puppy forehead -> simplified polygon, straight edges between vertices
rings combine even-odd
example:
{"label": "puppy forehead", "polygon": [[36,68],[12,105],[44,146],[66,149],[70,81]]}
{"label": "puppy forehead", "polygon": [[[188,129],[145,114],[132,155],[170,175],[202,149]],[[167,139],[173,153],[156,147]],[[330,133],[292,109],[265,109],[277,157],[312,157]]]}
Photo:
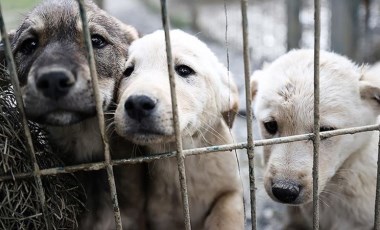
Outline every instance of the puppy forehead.
{"label": "puppy forehead", "polygon": [[[313,59],[309,56],[313,53],[304,53],[299,51],[298,55],[285,55],[285,58],[281,58],[274,62],[269,68],[264,70],[266,75],[259,79],[259,88],[258,95],[260,102],[257,108],[257,113],[264,118],[272,113],[281,114],[292,113],[292,117],[309,117],[313,114],[314,94],[314,74]],[[342,115],[356,107],[360,100],[358,81],[360,77],[360,72],[356,66],[347,60],[338,58],[322,52],[321,58],[320,75],[320,109],[323,115],[333,114],[336,116]],[[262,113],[259,111],[267,111]]]}
{"label": "puppy forehead", "polygon": [[[207,60],[208,62],[215,61],[215,56],[207,46],[196,37],[179,30],[170,31],[171,44],[173,56],[174,61],[182,61],[193,62],[199,64],[203,62],[200,60]],[[152,61],[166,61],[166,51],[165,36],[164,31],[160,30],[145,36],[133,42],[129,50],[132,57],[139,58],[146,60],[148,59]]]}
{"label": "puppy forehead", "polygon": [[[82,28],[79,12],[79,7],[77,1],[73,0],[45,0],[33,10],[29,14],[19,29],[22,32],[29,28],[33,28],[34,32],[38,32],[42,35],[54,34],[56,36],[61,37],[74,36],[81,34]],[[110,17],[105,16],[103,12],[97,10],[97,6],[90,1],[85,1],[85,6],[90,29],[96,31],[103,26],[106,31],[113,32],[114,30],[110,29],[115,27],[115,24]]]}

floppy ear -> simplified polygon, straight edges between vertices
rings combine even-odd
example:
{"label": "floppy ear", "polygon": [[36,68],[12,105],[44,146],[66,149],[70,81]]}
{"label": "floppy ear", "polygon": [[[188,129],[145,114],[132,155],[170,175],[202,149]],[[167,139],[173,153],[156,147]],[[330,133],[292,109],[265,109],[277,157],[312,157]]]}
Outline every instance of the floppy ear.
{"label": "floppy ear", "polygon": [[122,23],[120,23],[120,26],[124,33],[129,44],[133,42],[135,40],[139,38],[139,34],[137,30],[132,26]]}
{"label": "floppy ear", "polygon": [[[6,68],[5,51],[4,40],[0,41],[0,87],[2,87],[9,84],[9,80],[7,77]],[[12,43],[15,33],[15,31],[11,31],[8,35],[8,36],[10,43]]]}
{"label": "floppy ear", "polygon": [[263,71],[261,70],[256,70],[252,75],[250,79],[250,83],[251,95],[250,95],[253,102],[257,93],[258,87],[258,81],[261,76],[262,74],[263,76]]}
{"label": "floppy ear", "polygon": [[361,98],[365,100],[369,100],[374,106],[374,109],[380,113],[380,89],[379,85],[375,86],[372,82],[366,81],[360,81],[360,92]]}
{"label": "floppy ear", "polygon": [[221,76],[219,84],[220,86],[219,93],[220,91],[221,109],[221,113],[223,117],[223,118],[229,127],[230,128],[232,128],[235,117],[238,112],[238,104],[239,96],[237,87],[234,78],[230,72],[225,68],[221,65],[220,73],[219,73]]}
{"label": "floppy ear", "polygon": [[370,102],[374,105],[374,109],[380,114],[380,65],[373,67],[364,73],[363,73],[361,78],[359,82],[359,87],[361,98]]}
{"label": "floppy ear", "polygon": [[[5,51],[4,42],[2,39],[0,42],[0,63],[1,67],[5,67]],[[16,32],[17,31],[13,30],[8,33],[8,38],[11,44],[12,44],[12,42]]]}

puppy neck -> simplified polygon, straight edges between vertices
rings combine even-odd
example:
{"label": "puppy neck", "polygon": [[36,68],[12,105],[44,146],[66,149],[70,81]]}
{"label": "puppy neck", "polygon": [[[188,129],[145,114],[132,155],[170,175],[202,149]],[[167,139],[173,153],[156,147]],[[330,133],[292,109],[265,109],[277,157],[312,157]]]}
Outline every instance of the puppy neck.
{"label": "puppy neck", "polygon": [[85,163],[102,160],[103,156],[103,146],[99,129],[98,121],[96,117],[94,117],[81,122],[70,126],[58,127],[52,126],[48,126],[47,129],[51,143],[55,147],[59,150],[60,157],[61,157],[65,164]]}

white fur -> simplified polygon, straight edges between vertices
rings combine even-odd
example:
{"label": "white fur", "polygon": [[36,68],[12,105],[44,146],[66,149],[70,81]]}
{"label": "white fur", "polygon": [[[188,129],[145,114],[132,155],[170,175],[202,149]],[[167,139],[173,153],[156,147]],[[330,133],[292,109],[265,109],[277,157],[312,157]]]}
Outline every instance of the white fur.
{"label": "white fur", "polygon": [[[369,229],[373,227],[376,175],[377,149],[378,134],[373,131],[359,134],[339,136],[320,141],[319,172],[320,224],[321,229]],[[254,100],[254,113],[260,125],[261,138],[281,137],[309,133],[313,132],[313,50],[299,50],[290,52],[279,58],[266,68],[254,73],[251,80],[252,95]],[[321,127],[344,128],[375,124],[380,106],[374,98],[380,94],[379,85],[364,75],[365,68],[357,66],[345,58],[336,54],[322,51],[320,62],[320,103]],[[273,199],[277,200],[272,191],[272,183],[276,180],[289,180],[300,184],[302,188],[299,196],[292,204],[301,209],[306,225],[310,227],[312,220],[312,177],[313,149],[311,140],[270,146],[264,148],[266,167],[264,182],[267,192]],[[274,119],[278,124],[278,132],[272,135],[266,131],[263,123]]]}
{"label": "white fur", "polygon": [[[172,44],[174,62],[174,66],[187,65],[196,72],[187,78],[175,74],[176,80],[180,126],[184,149],[232,143],[232,139],[227,124],[223,119],[222,113],[237,109],[237,89],[232,77],[206,45],[196,38],[179,30],[175,30],[170,32]],[[134,72],[129,76],[122,80],[119,90],[118,106],[115,114],[116,130],[118,134],[134,142],[145,146],[152,153],[172,151],[176,149],[175,145],[171,102],[163,31],[158,31],[133,42],[130,48],[130,56],[127,62],[127,66],[134,66]],[[241,186],[237,172],[238,167],[236,158],[233,152],[220,152],[199,156],[190,156],[185,159],[187,181],[192,225],[193,229],[243,229],[244,223],[243,203]],[[150,172],[147,211],[147,219],[151,229],[164,230],[184,229],[184,224],[181,195],[179,185],[179,178],[176,159],[166,159],[151,163],[148,168]],[[128,98],[134,95],[145,95],[157,101],[155,112],[140,122],[131,119],[123,106]]]}

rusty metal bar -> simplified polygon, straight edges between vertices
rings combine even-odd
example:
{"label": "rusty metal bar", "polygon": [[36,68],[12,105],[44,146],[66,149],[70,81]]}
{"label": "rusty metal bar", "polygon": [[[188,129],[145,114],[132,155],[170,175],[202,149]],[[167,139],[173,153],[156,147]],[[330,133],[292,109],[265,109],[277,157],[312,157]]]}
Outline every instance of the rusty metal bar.
{"label": "rusty metal bar", "polygon": [[[55,175],[68,173],[72,173],[80,171],[94,171],[106,168],[106,162],[97,162],[95,163],[89,163],[71,166],[44,169],[39,171],[39,175],[45,176],[50,175]],[[230,151],[238,149],[247,149],[247,142],[242,142],[240,143],[206,147],[184,150],[183,151],[184,155],[187,156],[198,155],[216,152]],[[175,150],[174,152],[164,153],[129,159],[112,160],[110,164],[114,166],[147,162],[175,157],[177,156],[177,152]],[[254,146],[262,146],[280,144],[299,141],[312,140],[314,136],[313,132],[308,134],[297,135],[279,138],[260,140],[254,141]],[[350,134],[352,135],[356,133],[374,131],[379,131],[379,125],[370,125],[366,126],[335,130],[331,131],[321,132],[321,139],[326,139],[337,136]],[[10,180],[23,179],[33,177],[35,173],[20,173],[20,174],[0,176],[0,182]]]}
{"label": "rusty metal bar", "polygon": [[319,103],[320,97],[319,74],[320,52],[320,0],[314,0],[315,9],[314,12],[314,74],[314,125],[313,152],[313,212],[313,230],[319,230],[319,198],[318,194],[319,168],[319,158],[320,134],[320,118]]}
{"label": "rusty metal bar", "polygon": [[183,152],[181,133],[179,121],[178,108],[178,104],[176,94],[176,84],[174,72],[174,65],[172,57],[169,23],[166,0],[161,0],[161,10],[162,22],[164,30],[165,36],[165,40],[167,59],[168,68],[170,85],[171,97],[173,117],[174,126],[176,142],[177,154],[177,160],[182,198],[185,229],[190,230],[191,228],[190,216],[188,196],[186,179],[185,164],[185,156]]}
{"label": "rusty metal bar", "polygon": [[251,106],[252,102],[250,84],[250,62],[249,41],[248,39],[249,37],[247,11],[247,0],[241,0],[242,25],[243,46],[244,64],[245,86],[246,97],[247,125],[247,152],[249,163],[250,192],[251,210],[251,214],[252,230],[256,230],[256,189],[255,184],[254,161],[254,150],[255,144],[253,138],[253,129],[252,122],[253,118],[252,113],[252,108]]}
{"label": "rusty metal bar", "polygon": [[89,65],[92,83],[93,91],[95,96],[95,100],[100,132],[104,147],[105,168],[107,172],[108,179],[115,218],[116,226],[116,230],[122,230],[122,225],[120,211],[118,203],[116,188],[113,170],[111,163],[110,165],[111,160],[108,139],[105,133],[105,125],[102,100],[100,96],[100,92],[98,86],[98,82],[93,49],[91,39],[86,12],[84,5],[84,0],[78,0],[78,2],[82,24],[83,33],[88,56],[87,55]]}
{"label": "rusty metal bar", "polygon": [[19,81],[15,64],[11,48],[11,46],[5,26],[2,11],[2,7],[0,2],[0,26],[1,34],[4,44],[5,52],[5,56],[7,63],[7,67],[9,71],[10,77],[14,92],[18,110],[22,118],[22,125],[24,130],[24,134],[27,141],[26,146],[31,158],[32,163],[33,173],[32,174],[36,183],[37,191],[40,200],[42,212],[44,219],[45,224],[47,229],[51,229],[51,225],[48,216],[47,212],[45,192],[43,187],[41,178],[39,174],[40,169],[37,163],[36,157],[31,134],[26,117],[22,97]]}
{"label": "rusty metal bar", "polygon": [[[376,230],[380,230],[380,161],[380,131],[379,134],[379,138],[378,149],[378,153],[377,172],[377,176],[376,191],[375,208],[374,229]],[[379,132],[380,130],[380,124],[379,126]]]}

